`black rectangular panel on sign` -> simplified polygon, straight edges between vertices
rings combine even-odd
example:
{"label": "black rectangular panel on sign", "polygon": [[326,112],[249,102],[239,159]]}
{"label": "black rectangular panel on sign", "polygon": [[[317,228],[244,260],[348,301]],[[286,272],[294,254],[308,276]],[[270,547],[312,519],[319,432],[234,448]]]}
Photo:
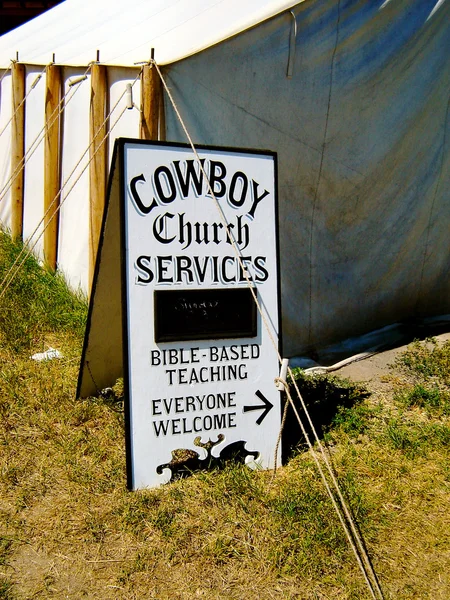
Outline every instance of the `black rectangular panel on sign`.
{"label": "black rectangular panel on sign", "polygon": [[255,301],[249,288],[241,288],[231,289],[166,290],[158,290],[154,292],[155,312],[155,342],[219,339],[224,339],[253,337],[257,336],[257,313]]}

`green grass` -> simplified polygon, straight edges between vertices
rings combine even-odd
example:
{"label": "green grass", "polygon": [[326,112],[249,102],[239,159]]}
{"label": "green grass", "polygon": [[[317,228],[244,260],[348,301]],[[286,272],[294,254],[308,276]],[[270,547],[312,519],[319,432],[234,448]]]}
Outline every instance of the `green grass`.
{"label": "green grass", "polygon": [[[69,290],[63,277],[40,267],[34,257],[29,255],[0,301],[0,329],[5,345],[14,351],[28,350],[32,349],[42,342],[44,334],[67,332],[79,339],[83,336],[87,310],[87,302],[82,293],[75,294]],[[21,262],[25,254],[21,243],[13,243],[8,234],[0,233],[0,282],[8,276],[10,269],[17,259]]]}
{"label": "green grass", "polygon": [[450,340],[440,344],[433,338],[427,338],[423,344],[418,340],[414,341],[396,362],[396,366],[420,381],[430,383],[435,378],[439,378],[439,383],[446,387],[450,387]]}
{"label": "green grass", "polygon": [[3,576],[0,576],[0,599],[3,600],[13,600],[12,589],[12,585],[9,581],[3,580]]}
{"label": "green grass", "polygon": [[435,338],[429,338],[422,342],[415,340],[397,360],[395,366],[407,378],[395,389],[394,400],[401,414],[389,422],[386,432],[388,439],[394,448],[399,449],[413,455],[419,453],[426,455],[430,451],[436,448],[448,447],[450,440],[450,425],[448,417],[450,417],[450,345],[449,341],[439,344]]}
{"label": "green grass", "polygon": [[357,404],[351,407],[339,406],[338,405],[337,412],[332,421],[332,425],[335,430],[339,430],[352,437],[356,437],[365,433],[370,429],[371,419],[375,417],[380,411],[379,409],[371,407],[366,404]]}
{"label": "green grass", "polygon": [[[318,374],[308,376],[300,369],[293,369],[293,377],[298,387],[318,435],[327,438],[331,429],[341,427],[356,435],[360,433],[366,428],[373,410],[363,403],[370,394],[365,386],[340,377]],[[293,411],[289,406],[283,440],[283,450],[284,460],[290,458],[294,453],[308,448]],[[303,409],[297,395],[293,382],[290,382],[290,391],[298,412],[302,417],[310,440],[314,440],[313,432],[303,413]]]}
{"label": "green grass", "polygon": [[[13,541],[8,537],[0,535],[0,571],[7,570],[9,565],[9,557],[11,556],[13,549]],[[7,576],[3,572],[0,575],[0,599],[9,600],[13,598],[12,593],[13,584]]]}
{"label": "green grass", "polygon": [[[120,404],[107,398],[74,399],[86,306],[83,297],[71,294],[61,277],[44,271],[30,258],[27,267],[2,300],[0,330],[0,599],[23,600],[31,598],[166,599],[228,599],[365,600],[369,595],[311,457],[298,434],[288,461],[275,475],[231,463],[221,470],[203,471],[158,489],[128,493],[125,488],[124,424]],[[449,567],[450,535],[450,494],[448,390],[443,365],[447,355],[437,343],[414,344],[395,367],[403,378],[401,389],[391,389],[388,397],[372,397],[364,386],[334,377],[310,377],[297,373],[303,395],[328,446],[335,473],[366,544],[387,600],[446,600],[450,595]],[[0,271],[4,274],[21,248],[0,236]],[[64,358],[40,363],[30,360],[30,353],[44,349],[46,344],[62,349]],[[115,397],[122,397],[121,381],[115,388]]]}

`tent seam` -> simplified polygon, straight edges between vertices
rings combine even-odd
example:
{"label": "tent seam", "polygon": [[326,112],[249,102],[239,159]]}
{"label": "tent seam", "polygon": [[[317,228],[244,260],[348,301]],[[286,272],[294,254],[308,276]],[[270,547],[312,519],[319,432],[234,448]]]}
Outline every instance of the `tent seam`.
{"label": "tent seam", "polygon": [[312,207],[309,247],[309,314],[308,337],[308,347],[311,343],[312,331],[312,284],[313,274],[312,253],[314,237],[314,222],[323,166],[328,126],[331,104],[333,81],[335,59],[339,40],[339,35],[341,12],[341,0],[337,1],[337,11],[336,34],[334,47],[331,60],[330,73],[330,82],[326,115],[321,155],[320,159],[318,177]]}
{"label": "tent seam", "polygon": [[444,123],[444,127],[441,157],[439,172],[431,205],[428,223],[426,231],[426,237],[423,257],[418,293],[416,301],[415,314],[418,315],[425,269],[425,265],[427,261],[427,256],[429,245],[432,217],[436,201],[437,194],[440,187],[444,163],[448,123],[450,104],[450,95],[447,102],[446,113]]}

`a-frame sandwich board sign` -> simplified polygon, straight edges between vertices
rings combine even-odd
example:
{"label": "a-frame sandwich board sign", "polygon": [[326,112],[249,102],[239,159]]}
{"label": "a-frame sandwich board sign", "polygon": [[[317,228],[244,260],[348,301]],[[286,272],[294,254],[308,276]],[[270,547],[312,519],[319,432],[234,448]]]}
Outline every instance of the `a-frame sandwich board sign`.
{"label": "a-frame sandwich board sign", "polygon": [[251,468],[270,468],[274,462],[280,423],[280,394],[274,382],[279,366],[280,324],[277,220],[276,155],[268,151],[197,146],[200,163],[190,147],[182,144],[125,139],[116,139],[77,391],[78,398],[94,395],[124,375],[128,487],[132,489],[157,486],[170,480],[175,470],[180,449],[201,464],[239,451]]}

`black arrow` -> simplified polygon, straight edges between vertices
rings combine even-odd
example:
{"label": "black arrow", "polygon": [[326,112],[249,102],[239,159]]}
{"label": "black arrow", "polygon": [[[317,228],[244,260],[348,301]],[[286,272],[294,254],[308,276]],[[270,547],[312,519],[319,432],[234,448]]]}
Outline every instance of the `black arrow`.
{"label": "black arrow", "polygon": [[264,412],[260,415],[256,421],[256,425],[260,425],[269,412],[273,407],[273,404],[258,390],[254,393],[265,403],[263,405],[249,406],[243,406],[243,413],[247,412],[264,409]]}

